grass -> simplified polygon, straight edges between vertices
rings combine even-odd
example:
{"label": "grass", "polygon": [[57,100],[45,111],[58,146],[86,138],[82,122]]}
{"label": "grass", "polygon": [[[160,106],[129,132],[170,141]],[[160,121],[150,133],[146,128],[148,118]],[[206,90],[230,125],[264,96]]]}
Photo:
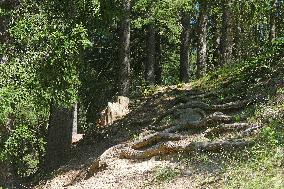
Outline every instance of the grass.
{"label": "grass", "polygon": [[[267,101],[248,107],[235,117],[237,121],[241,121],[242,116],[246,118],[248,122],[256,123],[264,125],[264,127],[255,139],[257,145],[253,148],[242,151],[235,154],[230,154],[226,157],[220,157],[220,159],[224,158],[224,168],[219,176],[222,178],[221,185],[217,188],[226,188],[231,189],[235,188],[246,189],[284,189],[284,121],[283,117],[284,109],[284,87],[277,84],[283,80],[283,60],[274,65],[264,60],[257,60],[249,62],[244,62],[240,64],[229,65],[210,73],[206,76],[193,82],[193,87],[207,91],[214,91],[222,102],[231,101],[259,95]],[[205,167],[210,160],[210,157],[199,157]],[[283,98],[282,102],[277,102],[277,95]],[[213,186],[207,186],[211,188]]]}
{"label": "grass", "polygon": [[267,148],[263,148],[262,151],[258,151],[252,158],[245,162],[234,162],[229,166],[228,166],[226,171],[224,175],[224,188],[233,189],[233,188],[248,189],[284,189],[284,182],[283,177],[284,179],[283,164],[282,166],[283,160],[283,148],[278,147],[272,150]]}
{"label": "grass", "polygon": [[163,168],[158,168],[155,173],[155,179],[158,183],[167,182],[171,181],[172,180],[180,175],[180,171],[176,169],[174,169],[170,167],[161,167]]}

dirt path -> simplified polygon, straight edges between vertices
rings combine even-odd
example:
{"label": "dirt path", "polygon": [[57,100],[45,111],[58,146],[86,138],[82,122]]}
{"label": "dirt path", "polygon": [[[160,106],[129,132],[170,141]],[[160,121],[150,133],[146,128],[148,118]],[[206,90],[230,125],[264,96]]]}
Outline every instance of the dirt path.
{"label": "dirt path", "polygon": [[[236,124],[222,124],[232,122],[231,115],[223,114],[224,112],[229,113],[233,108],[239,110],[243,102],[231,102],[226,104],[216,105],[211,105],[204,102],[211,99],[211,94],[199,94],[198,92],[185,89],[181,90],[174,88],[164,88],[151,97],[140,99],[138,105],[133,105],[132,111],[123,119],[111,125],[97,129],[82,142],[73,152],[73,159],[55,173],[53,177],[48,179],[34,188],[55,189],[65,188],[102,189],[113,188],[117,189],[122,188],[198,188],[220,188],[218,174],[222,169],[222,165],[216,157],[216,161],[211,161],[204,164],[194,160],[196,154],[200,148],[217,150],[225,144],[230,148],[231,143],[226,142],[218,143],[211,143],[212,139],[206,135],[213,130],[207,126],[213,126],[218,135],[221,128],[222,136],[216,137],[225,140],[226,138],[230,139],[233,135],[227,135]],[[121,150],[126,147],[137,149],[132,157],[131,154],[128,159],[121,158]],[[100,170],[96,170],[89,176],[85,175],[90,173],[90,166],[98,159],[104,163],[105,167],[99,167]],[[159,145],[163,145],[165,141],[174,148],[160,148]],[[194,155],[189,152],[184,153],[184,149],[189,149],[187,145],[191,145]],[[135,153],[141,153],[144,160],[137,160]],[[183,137],[177,140],[174,135],[178,132]],[[154,134],[158,130],[162,130],[162,137]],[[246,125],[241,130],[251,126],[247,124],[241,124],[241,126]],[[214,114],[210,113],[212,111],[222,111],[223,113],[218,112]],[[150,157],[146,150],[150,147]],[[199,142],[207,142],[209,145],[202,144]],[[171,153],[176,152],[174,155],[166,155]],[[194,125],[193,132],[190,125]],[[200,153],[199,159],[204,156]],[[151,150],[151,146],[155,147]],[[204,161],[207,161],[205,156]]]}

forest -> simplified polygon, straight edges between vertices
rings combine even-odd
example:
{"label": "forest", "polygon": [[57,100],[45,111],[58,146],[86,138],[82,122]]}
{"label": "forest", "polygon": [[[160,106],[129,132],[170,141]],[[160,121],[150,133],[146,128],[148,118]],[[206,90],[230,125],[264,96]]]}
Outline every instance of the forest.
{"label": "forest", "polygon": [[[0,188],[105,188],[175,188],[267,188],[284,188],[284,15],[284,0],[77,0],[0,0]],[[125,179],[125,183],[120,185],[94,185],[100,174],[108,173],[113,176],[115,172],[111,162],[115,156],[115,162],[135,160],[142,162],[152,161],[151,157],[169,158],[169,154],[180,165],[186,161],[186,167],[196,164],[207,168],[217,166],[222,170],[212,176],[214,171],[208,171],[200,174],[191,169],[191,175],[188,179],[184,173],[184,169],[169,166],[151,169],[156,185],[143,176],[143,183],[126,185],[139,177]],[[67,175],[71,169],[76,172],[64,186],[53,184],[53,179],[62,174]],[[192,179],[193,185],[180,184],[186,181]],[[200,183],[196,177],[200,180],[214,179]],[[163,160],[154,160],[157,164]],[[78,167],[72,169],[73,163]],[[110,151],[117,154],[111,156]]]}

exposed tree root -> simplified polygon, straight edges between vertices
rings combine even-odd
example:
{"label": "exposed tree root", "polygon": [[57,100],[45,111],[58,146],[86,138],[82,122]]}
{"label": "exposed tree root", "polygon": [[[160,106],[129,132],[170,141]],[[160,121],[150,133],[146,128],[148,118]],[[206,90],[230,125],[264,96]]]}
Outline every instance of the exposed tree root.
{"label": "exposed tree root", "polygon": [[220,112],[216,112],[212,114],[211,114],[208,116],[207,116],[200,121],[193,122],[189,124],[181,125],[174,126],[166,129],[163,131],[170,133],[179,131],[184,130],[193,129],[197,130],[198,129],[200,130],[205,129],[209,127],[213,127],[219,124],[224,123],[230,123],[234,121],[234,117],[226,115]]}
{"label": "exposed tree root", "polygon": [[180,103],[186,103],[186,102],[198,99],[204,99],[212,97],[216,95],[214,92],[206,92],[208,93],[204,93],[194,94],[188,93],[182,96],[178,96],[176,100]]}
{"label": "exposed tree root", "polygon": [[108,167],[107,163],[99,158],[95,160],[88,169],[85,179],[87,179],[94,175],[94,174],[107,168]]}
{"label": "exposed tree root", "polygon": [[250,104],[253,101],[247,100],[238,100],[240,101],[231,102],[219,105],[212,105],[209,110],[212,109],[210,110],[217,111],[221,111],[234,110],[238,110]]}
{"label": "exposed tree root", "polygon": [[224,150],[232,150],[238,148],[244,148],[249,146],[253,144],[253,141],[247,141],[236,139],[235,140],[227,141],[202,142],[192,142],[186,145],[180,145],[173,142],[165,142],[157,144],[152,147],[145,150],[135,150],[131,148],[126,148],[122,150],[120,154],[120,158],[133,159],[145,159],[153,157],[153,156],[170,154],[175,153],[187,152],[198,151],[218,152]]}
{"label": "exposed tree root", "polygon": [[241,133],[243,136],[250,136],[254,135],[258,132],[259,132],[262,127],[263,129],[263,125],[255,125],[247,129]]}
{"label": "exposed tree root", "polygon": [[125,144],[118,144],[108,149],[101,155],[97,158],[88,166],[82,169],[70,182],[71,183],[66,184],[65,187],[72,185],[84,179],[86,180],[93,176],[95,174],[99,172],[108,168],[108,160],[109,160],[114,157],[119,155],[118,151],[122,148],[125,147]]}
{"label": "exposed tree root", "polygon": [[201,128],[202,127],[207,127],[211,125],[212,126],[214,126],[221,123],[230,123],[234,121],[235,119],[234,117],[227,115],[226,115],[221,112],[216,112],[212,114],[211,114],[203,119],[202,120],[199,124]]}
{"label": "exposed tree root", "polygon": [[173,132],[189,129],[204,129],[210,126],[211,127],[221,123],[230,123],[234,121],[235,119],[234,117],[227,115],[226,115],[221,112],[216,112],[212,114],[211,114],[208,116],[204,116],[204,117],[201,121],[197,121],[186,124],[182,124],[174,125],[172,124],[160,127],[150,126],[149,128],[156,131],[162,131],[170,133]]}
{"label": "exposed tree root", "polygon": [[256,125],[254,125],[247,123],[235,123],[231,124],[223,124],[213,128],[209,128],[205,133],[206,138],[208,136],[218,135],[226,132],[236,132],[248,129],[249,128],[251,128],[255,126]]}
{"label": "exposed tree root", "polygon": [[251,101],[247,100],[241,100],[243,101],[239,101],[231,102],[219,105],[210,105],[204,102],[200,101],[191,101],[184,104],[182,104],[175,106],[167,111],[159,117],[154,121],[154,124],[157,124],[167,116],[172,114],[178,110],[179,109],[185,109],[190,108],[195,109],[197,108],[202,110],[206,112],[219,112],[226,111],[237,110],[242,108],[247,105],[251,103]]}
{"label": "exposed tree root", "polygon": [[186,138],[185,137],[178,134],[166,133],[167,132],[162,132],[160,133],[156,133],[148,136],[136,142],[132,145],[132,148],[136,150],[150,146],[162,141],[175,141],[180,140],[184,138]]}
{"label": "exposed tree root", "polygon": [[183,109],[190,108],[194,109],[197,108],[204,109],[205,106],[209,106],[209,105],[203,102],[199,101],[193,101],[183,104],[177,105],[172,108],[168,110],[163,114],[156,119],[154,123],[155,124],[157,124],[163,119],[167,116],[172,114],[178,110],[179,109]]}

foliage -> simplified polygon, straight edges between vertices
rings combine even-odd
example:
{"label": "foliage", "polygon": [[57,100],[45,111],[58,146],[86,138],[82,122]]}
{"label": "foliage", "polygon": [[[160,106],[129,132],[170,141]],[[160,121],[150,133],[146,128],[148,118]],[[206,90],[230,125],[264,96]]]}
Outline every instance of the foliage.
{"label": "foliage", "polygon": [[[86,132],[94,130],[99,113],[105,106],[117,93],[119,77],[118,69],[120,22],[124,14],[122,1],[102,0],[68,0],[41,1],[35,0],[7,1],[0,1],[0,146],[0,161],[5,161],[12,164],[17,170],[17,174],[22,178],[33,174],[39,167],[44,155],[45,140],[47,131],[47,125],[51,101],[67,107],[79,102],[79,130]],[[205,77],[194,81],[194,86],[209,91],[214,91],[219,95],[220,101],[228,101],[247,98],[253,98],[266,100],[277,93],[281,93],[279,87],[283,82],[283,49],[284,45],[283,30],[284,1],[277,1],[276,7],[273,6],[274,0],[250,0],[248,1],[234,1],[229,5],[232,9],[233,30],[230,34],[234,36],[233,55],[234,64],[222,66],[219,61],[220,46],[218,42],[223,25],[222,20],[223,14],[222,5],[223,1],[208,2],[210,6],[208,18],[208,31],[207,38],[208,53],[207,63],[210,71]],[[195,79],[196,68],[198,17],[200,10],[199,1],[187,0],[132,0],[131,23],[131,97],[143,95],[147,96],[155,93],[156,88],[147,86],[144,75],[147,52],[145,41],[147,40],[147,26],[152,23],[156,28],[157,48],[156,59],[162,66],[162,84],[167,85],[179,83],[180,49],[182,27],[181,18],[184,13],[190,15],[188,21],[190,28],[190,72],[191,80]],[[250,121],[264,122],[269,126],[264,128],[261,134],[260,141],[273,148],[278,148],[283,142],[281,131],[282,118],[276,118],[263,119],[264,113],[260,107],[253,107],[246,112],[250,116]],[[168,180],[179,174],[169,168],[157,172],[157,180]],[[275,23],[277,38],[270,41],[269,36],[272,30],[272,15],[276,12]],[[283,109],[281,103],[276,109]]]}
{"label": "foliage", "polygon": [[[264,154],[258,153],[248,161],[243,163],[236,164],[232,164],[228,170],[225,176],[226,180],[225,181],[225,188],[270,188],[277,189],[283,188],[284,185],[283,180],[283,173],[281,173],[281,161],[283,161],[283,152],[280,148],[276,148],[269,152],[269,154]],[[265,152],[269,149],[264,149]]]}
{"label": "foliage", "polygon": [[[13,166],[17,168],[17,171],[20,177],[28,176],[36,171],[38,167],[39,159],[43,158],[46,128],[46,124],[49,112],[49,104],[52,101],[69,106],[77,101],[77,96],[79,83],[78,70],[82,59],[80,55],[83,49],[89,47],[90,43],[87,37],[86,30],[82,24],[76,24],[71,22],[67,23],[62,18],[54,19],[45,10],[45,5],[33,3],[25,0],[18,8],[11,13],[13,20],[11,24],[9,32],[13,42],[6,45],[7,51],[8,62],[0,66],[1,72],[0,85],[1,83],[0,94],[1,94],[0,103],[1,110],[0,117],[0,126],[5,125],[8,119],[13,119],[14,125],[1,135],[0,152],[2,161],[4,160],[13,161]],[[27,11],[32,9],[33,11]],[[9,134],[3,134],[8,132]]]}
{"label": "foliage", "polygon": [[195,81],[195,86],[199,86],[205,90],[215,90],[220,96],[221,94],[223,100],[236,99],[241,99],[245,97],[253,97],[254,94],[262,94],[266,97],[269,93],[271,94],[275,93],[276,88],[270,88],[273,86],[272,83],[276,83],[280,81],[283,74],[284,65],[282,57],[283,57],[283,51],[280,49],[283,48],[284,42],[281,37],[273,42],[273,46],[268,46],[264,54],[260,56],[256,56],[248,60],[244,60],[242,63],[224,66],[210,73],[205,77],[199,80]]}
{"label": "foliage", "polygon": [[155,177],[156,181],[160,183],[163,182],[168,182],[172,180],[180,175],[180,172],[179,171],[174,169],[170,167],[165,167],[161,168],[157,169],[157,170],[155,174],[156,175]]}
{"label": "foliage", "polygon": [[246,156],[250,158],[244,161],[231,162],[231,165],[228,166],[225,176],[225,188],[275,188],[275,189],[284,187],[283,176],[283,165],[284,159],[283,152],[284,148],[283,121],[271,120],[269,125],[263,128],[259,136],[257,144]]}

